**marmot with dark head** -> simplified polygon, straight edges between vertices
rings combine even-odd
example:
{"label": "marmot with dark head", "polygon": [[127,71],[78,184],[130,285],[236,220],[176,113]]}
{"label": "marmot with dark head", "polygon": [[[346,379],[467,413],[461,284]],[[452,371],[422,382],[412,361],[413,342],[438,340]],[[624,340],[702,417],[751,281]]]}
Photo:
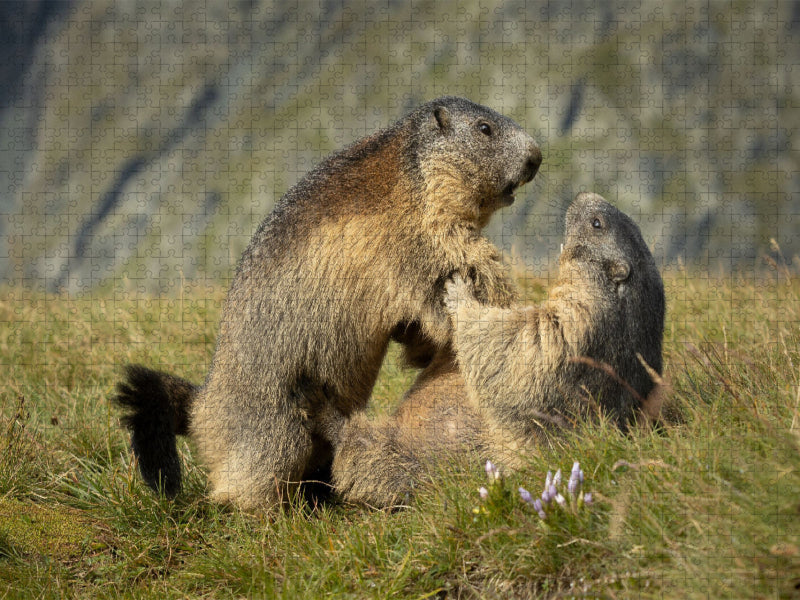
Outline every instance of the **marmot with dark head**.
{"label": "marmot with dark head", "polygon": [[665,300],[661,276],[635,222],[596,194],[579,194],[567,211],[565,241],[559,261],[559,278],[541,306],[504,308],[480,305],[470,285],[457,275],[447,285],[445,303],[453,319],[453,352],[443,351],[420,375],[392,418],[374,423],[358,414],[342,427],[333,462],[333,484],[345,499],[375,506],[387,506],[403,501],[428,464],[446,453],[473,449],[510,470],[518,467],[525,449],[546,441],[549,435],[601,411],[624,430],[655,385],[644,364],[661,374]]}
{"label": "marmot with dark head", "polygon": [[175,434],[190,434],[209,473],[213,498],[247,508],[276,504],[300,481],[332,458],[331,442],[341,418],[365,408],[391,338],[407,344],[409,361],[421,366],[450,341],[450,323],[441,301],[445,281],[456,271],[474,276],[477,298],[494,305],[510,306],[515,289],[500,261],[498,251],[480,232],[494,211],[513,202],[516,189],[533,178],[542,160],[535,140],[509,118],[462,98],[444,97],[424,105],[395,124],[329,157],[289,190],[257,230],[240,261],[225,304],[211,368],[202,387],[141,367],[128,367],[128,380],[120,385],[115,400],[130,411],[123,421],[132,431],[132,445],[147,484],[174,495],[181,485]]}

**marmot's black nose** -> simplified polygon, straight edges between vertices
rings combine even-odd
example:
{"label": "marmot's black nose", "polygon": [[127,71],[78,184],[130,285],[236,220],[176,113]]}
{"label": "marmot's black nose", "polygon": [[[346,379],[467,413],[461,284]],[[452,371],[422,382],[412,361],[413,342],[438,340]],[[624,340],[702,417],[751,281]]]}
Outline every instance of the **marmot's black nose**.
{"label": "marmot's black nose", "polygon": [[521,184],[531,181],[537,173],[542,161],[542,156],[541,151],[537,145],[533,144],[530,149],[529,154],[522,171]]}

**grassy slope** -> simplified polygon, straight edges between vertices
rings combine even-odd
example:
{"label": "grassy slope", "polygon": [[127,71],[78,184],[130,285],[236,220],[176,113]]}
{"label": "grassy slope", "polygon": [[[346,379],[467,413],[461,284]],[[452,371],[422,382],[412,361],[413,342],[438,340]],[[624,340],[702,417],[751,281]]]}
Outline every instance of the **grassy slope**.
{"label": "grassy slope", "polygon": [[[185,445],[187,488],[174,503],[157,498],[145,488],[132,467],[125,436],[107,402],[121,363],[134,360],[176,371],[200,381],[210,357],[222,290],[196,288],[175,299],[135,299],[123,294],[70,299],[35,295],[16,287],[0,294],[0,364],[4,365],[0,402],[0,597],[133,597],[350,595],[354,597],[427,596],[497,597],[571,594],[607,597],[792,597],[800,570],[800,280],[755,285],[746,281],[723,281],[677,273],[666,278],[669,309],[665,351],[671,390],[666,396],[672,422],[659,432],[641,431],[625,438],[602,424],[587,426],[552,449],[531,449],[529,471],[510,478],[485,513],[473,514],[485,476],[481,465],[464,457],[452,464],[405,510],[389,514],[334,504],[316,508],[299,505],[279,515],[255,516],[214,506],[204,499],[204,476]],[[521,485],[538,492],[547,468],[568,468],[579,459],[596,502],[578,515],[550,515],[546,525],[510,491]],[[375,391],[377,412],[387,410],[414,376],[389,362]]]}

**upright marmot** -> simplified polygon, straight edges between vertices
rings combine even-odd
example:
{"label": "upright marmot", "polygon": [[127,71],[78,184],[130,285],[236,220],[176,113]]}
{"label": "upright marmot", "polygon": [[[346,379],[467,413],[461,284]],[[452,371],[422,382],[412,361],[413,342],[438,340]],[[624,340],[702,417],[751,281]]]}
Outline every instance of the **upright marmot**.
{"label": "upright marmot", "polygon": [[190,433],[209,472],[213,498],[247,507],[276,503],[289,488],[331,458],[331,428],[338,418],[365,408],[391,337],[409,345],[409,358],[419,364],[450,341],[450,323],[441,301],[444,281],[458,270],[475,278],[477,296],[491,304],[510,305],[514,292],[494,246],[479,233],[494,211],[513,202],[515,189],[532,179],[542,160],[536,141],[509,118],[461,98],[446,97],[428,103],[390,127],[330,156],[288,191],[255,233],[240,262],[225,304],[211,369],[202,387],[141,367],[129,367],[127,383],[120,384],[115,400],[131,411],[124,421],[132,431],[132,445],[147,483],[173,495],[180,487],[180,472],[174,434]]}
{"label": "upright marmot", "polygon": [[524,449],[545,439],[549,433],[601,410],[624,429],[654,385],[642,361],[660,374],[665,302],[660,274],[635,222],[596,194],[579,194],[566,213],[566,238],[559,262],[559,279],[541,306],[506,308],[483,306],[476,301],[469,286],[457,275],[447,286],[446,304],[453,319],[453,354],[445,350],[422,372],[392,419],[374,423],[357,414],[341,430],[333,465],[333,484],[345,498],[377,506],[397,504],[410,491],[426,465],[443,454],[472,448],[511,469],[517,467]]}

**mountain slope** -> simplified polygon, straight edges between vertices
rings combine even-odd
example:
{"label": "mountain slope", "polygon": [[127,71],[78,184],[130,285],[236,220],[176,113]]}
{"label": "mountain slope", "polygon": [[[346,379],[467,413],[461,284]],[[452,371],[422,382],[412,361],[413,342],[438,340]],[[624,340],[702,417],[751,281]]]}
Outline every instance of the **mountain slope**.
{"label": "mountain slope", "polygon": [[715,2],[693,9],[673,0],[663,3],[616,2],[612,8],[596,8],[592,2],[554,0],[543,5],[515,1],[493,10],[476,1],[448,7],[438,3],[296,2],[288,11],[273,3],[146,0],[128,4],[108,0],[70,4],[40,2],[14,18],[23,41],[4,47],[16,68],[1,70],[8,99],[0,117],[0,278],[45,288],[76,291],[120,283],[139,289],[169,290],[186,278],[226,279],[255,227],[285,191],[326,154],[395,120],[417,104],[442,94],[461,94],[511,116],[541,140],[545,158],[540,177],[520,193],[516,204],[495,217],[489,234],[530,268],[545,270],[560,241],[563,209],[578,190],[598,191],[635,216],[662,262],[680,261],[701,269],[753,268],[774,237],[789,257],[799,251],[800,180],[797,147],[800,2]]}

